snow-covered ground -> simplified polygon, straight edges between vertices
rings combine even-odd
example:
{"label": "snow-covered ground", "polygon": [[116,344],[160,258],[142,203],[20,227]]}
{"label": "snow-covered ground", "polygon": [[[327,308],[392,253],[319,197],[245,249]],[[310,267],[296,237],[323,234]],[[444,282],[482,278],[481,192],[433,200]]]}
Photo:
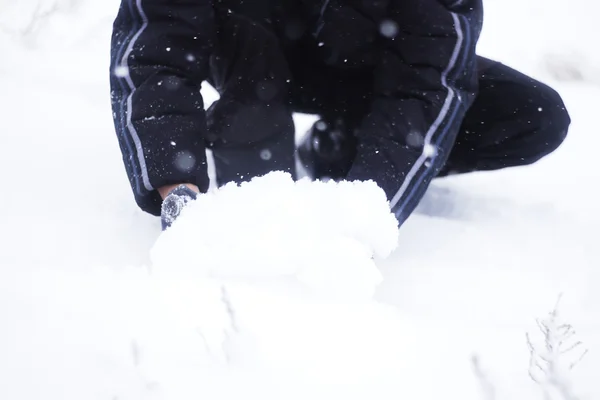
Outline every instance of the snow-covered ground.
{"label": "snow-covered ground", "polygon": [[[551,399],[599,399],[598,367],[600,360],[600,252],[596,246],[600,217],[596,209],[600,169],[595,163],[600,142],[595,116],[600,87],[600,61],[594,40],[600,36],[593,5],[586,0],[564,2],[541,0],[486,0],[486,24],[479,51],[552,84],[562,94],[573,119],[571,133],[560,150],[533,166],[436,180],[415,215],[397,232],[378,189],[368,183],[337,185],[293,184],[285,175],[275,174],[239,189],[230,188],[205,196],[168,234],[159,235],[159,222],[135,209],[113,130],[107,82],[110,26],[119,1],[39,0],[38,4],[0,0],[0,183],[0,399],[58,399],[231,399],[235,398],[292,399],[543,399],[545,389]],[[311,117],[297,116],[299,132],[305,129]],[[536,319],[549,328],[546,336],[540,331]],[[534,365],[544,366],[544,358],[551,362],[545,373]],[[570,337],[566,324],[571,324],[577,335]]]}

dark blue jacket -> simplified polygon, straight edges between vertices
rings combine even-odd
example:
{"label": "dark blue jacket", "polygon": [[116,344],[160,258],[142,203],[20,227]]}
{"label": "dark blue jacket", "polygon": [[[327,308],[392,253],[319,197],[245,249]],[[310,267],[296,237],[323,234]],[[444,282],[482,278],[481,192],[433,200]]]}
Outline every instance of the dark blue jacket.
{"label": "dark blue jacket", "polygon": [[[341,68],[373,67],[375,72],[373,110],[363,124],[377,137],[395,138],[400,130],[405,135],[415,128],[425,132],[428,126],[447,123],[455,125],[465,113],[476,90],[475,60],[474,53],[482,22],[481,0],[198,0],[122,0],[114,25],[111,50],[111,90],[114,121],[129,178],[140,208],[159,215],[161,201],[155,188],[172,183],[195,182],[204,190],[208,187],[205,158],[206,115],[200,89],[202,82],[208,79],[210,56],[214,48],[220,16],[232,10],[266,18],[281,37],[283,47],[298,35],[312,35],[323,47],[321,54],[325,63]],[[181,158],[180,148],[185,148],[195,160],[193,168],[179,168],[172,161]],[[441,153],[447,154],[454,141],[450,135],[439,140]],[[397,40],[397,31],[402,33],[402,40]],[[454,94],[448,106],[449,94]]]}

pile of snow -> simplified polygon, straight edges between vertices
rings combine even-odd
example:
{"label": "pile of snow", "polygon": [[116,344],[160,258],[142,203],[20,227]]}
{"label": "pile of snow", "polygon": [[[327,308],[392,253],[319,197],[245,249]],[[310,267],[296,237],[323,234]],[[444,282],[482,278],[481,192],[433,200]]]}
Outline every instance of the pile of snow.
{"label": "pile of snow", "polygon": [[[398,235],[397,222],[390,210],[384,193],[374,182],[294,182],[289,174],[275,172],[239,186],[232,184],[204,195],[186,207],[174,225],[161,236],[152,251],[152,272],[171,320],[166,326],[179,328],[184,335],[174,347],[164,348],[165,338],[147,341],[146,347],[165,349],[148,369],[159,379],[176,376],[175,380],[162,384],[178,394],[170,398],[193,398],[190,393],[198,393],[196,398],[227,399],[247,393],[260,394],[260,398],[324,398],[335,394],[368,399],[375,389],[394,399],[389,385],[396,383],[407,356],[405,346],[394,339],[406,331],[392,310],[373,302],[374,289],[383,280],[372,257],[386,257],[397,247]],[[202,377],[203,383],[195,391],[188,386],[195,381],[190,374]],[[214,365],[215,359],[228,365],[226,374]],[[181,364],[187,358],[195,368]],[[139,333],[156,331],[147,327]]]}
{"label": "pile of snow", "polygon": [[[451,333],[438,338],[435,329],[419,329],[395,309],[374,300],[372,294],[381,277],[372,258],[387,257],[397,245],[397,223],[381,190],[373,182],[293,182],[288,174],[273,173],[240,186],[230,185],[205,195],[187,207],[172,228],[159,237],[152,251],[152,264],[147,268],[109,268],[89,265],[82,269],[46,268],[0,269],[0,316],[12,323],[1,331],[0,392],[4,398],[19,399],[47,398],[52,399],[196,399],[226,400],[243,398],[280,399],[430,399],[438,397],[441,388],[428,382],[435,375],[444,392],[459,393],[466,399],[477,399],[477,386],[464,355],[465,349]],[[444,373],[457,365],[463,366],[451,375]],[[32,369],[42,371],[30,379]]]}
{"label": "pile of snow", "polygon": [[390,211],[384,192],[373,182],[311,182],[305,179],[295,183],[289,174],[275,172],[239,186],[233,183],[201,197],[183,210],[181,218],[161,236],[153,251],[152,258],[155,272],[166,271],[172,275],[175,271],[186,277],[210,277],[231,279],[295,277],[308,286],[326,293],[345,293],[351,296],[372,297],[382,278],[372,257],[386,258],[396,248],[398,240],[398,223]]}

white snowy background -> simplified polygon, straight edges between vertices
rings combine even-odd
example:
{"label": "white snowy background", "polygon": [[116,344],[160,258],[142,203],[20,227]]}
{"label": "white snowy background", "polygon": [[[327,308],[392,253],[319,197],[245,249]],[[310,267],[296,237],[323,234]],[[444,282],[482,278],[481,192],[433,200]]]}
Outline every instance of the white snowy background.
{"label": "white snowy background", "polygon": [[[588,0],[486,0],[486,20],[479,51],[552,85],[562,94],[573,120],[569,137],[556,153],[529,167],[436,180],[415,215],[397,232],[379,189],[369,183],[335,185],[294,183],[285,175],[275,173],[241,188],[231,187],[207,195],[188,209],[172,230],[160,236],[159,221],[138,211],[133,203],[112,124],[108,83],[110,26],[119,5],[117,0],[0,0],[0,398],[13,400],[136,399],[474,399],[600,399],[600,269],[598,196],[600,173],[597,163],[600,138],[596,117],[600,86],[598,4]],[[298,131],[303,133],[313,117],[297,116]],[[205,88],[208,99],[215,100],[214,93]]]}

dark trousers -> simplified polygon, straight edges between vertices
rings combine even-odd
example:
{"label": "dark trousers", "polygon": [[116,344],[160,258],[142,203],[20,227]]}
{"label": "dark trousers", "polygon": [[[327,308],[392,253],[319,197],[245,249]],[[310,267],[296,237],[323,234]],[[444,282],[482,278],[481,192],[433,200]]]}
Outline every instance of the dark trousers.
{"label": "dark trousers", "polygon": [[[372,98],[372,71],[359,69],[343,71],[325,66],[310,54],[315,45],[308,41],[297,40],[292,46],[283,46],[279,35],[259,18],[252,19],[238,14],[222,15],[218,49],[212,59],[212,75],[210,81],[222,97],[208,111],[209,145],[213,150],[219,183],[244,180],[276,170],[294,171],[294,130],[291,113],[298,112],[317,114],[328,120],[342,119],[350,128],[357,126],[369,111]],[[501,63],[478,57],[479,91],[462,122],[450,153],[437,175],[489,170],[531,164],[555,150],[564,140],[571,121],[560,96],[552,88]],[[397,185],[398,176],[390,176],[390,186]],[[383,173],[377,180],[386,180]],[[370,165],[371,169],[377,171],[377,166]]]}
{"label": "dark trousers", "polygon": [[531,164],[554,151],[565,139],[571,120],[563,102],[558,93],[548,86],[505,65],[479,57],[479,92],[465,117],[450,155],[440,175],[478,171],[486,171]]}
{"label": "dark trousers", "polygon": [[[438,176],[476,171],[496,170],[502,168],[532,164],[557,149],[566,136],[571,120],[561,97],[554,89],[504,64],[479,56],[477,60],[479,75],[479,92],[463,120],[450,155]],[[295,64],[303,90],[298,90],[294,100],[296,111],[320,115],[329,123],[334,123],[336,119],[344,120],[349,130],[358,125],[368,112],[371,103],[370,90],[370,79],[367,73],[360,77],[358,72],[345,74],[304,63],[299,56]]]}

